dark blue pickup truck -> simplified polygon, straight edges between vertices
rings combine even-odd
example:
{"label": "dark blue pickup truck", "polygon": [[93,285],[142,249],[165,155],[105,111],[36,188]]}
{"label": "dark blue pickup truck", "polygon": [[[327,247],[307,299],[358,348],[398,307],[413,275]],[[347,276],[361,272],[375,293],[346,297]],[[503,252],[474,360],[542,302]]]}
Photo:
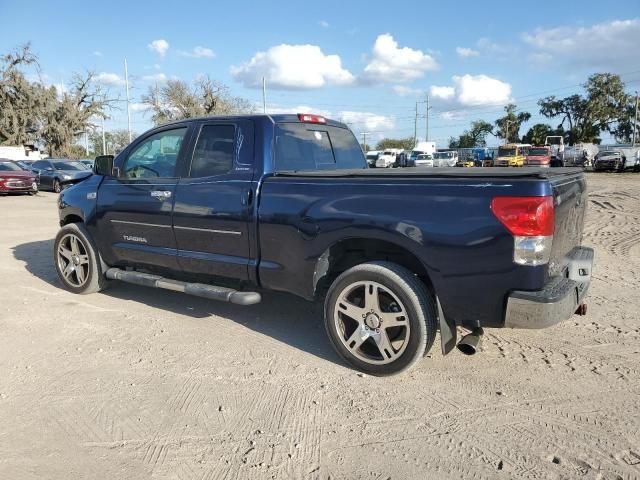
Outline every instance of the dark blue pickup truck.
{"label": "dark blue pickup truck", "polygon": [[[137,139],[116,157],[98,157],[91,176],[62,192],[59,199],[60,229],[54,244],[55,264],[61,281],[71,292],[90,293],[103,289],[111,279],[245,305],[260,302],[262,291],[279,290],[324,303],[325,328],[339,355],[360,370],[377,375],[394,374],[411,366],[430,349],[439,328],[444,354],[457,344],[464,353],[474,353],[485,327],[543,328],[586,310],[583,300],[590,283],[593,251],[581,245],[587,195],[584,175],[580,169],[491,168],[369,169],[356,138],[345,125],[313,114],[219,117],[184,120],[153,129]],[[457,343],[457,327],[471,331]]]}

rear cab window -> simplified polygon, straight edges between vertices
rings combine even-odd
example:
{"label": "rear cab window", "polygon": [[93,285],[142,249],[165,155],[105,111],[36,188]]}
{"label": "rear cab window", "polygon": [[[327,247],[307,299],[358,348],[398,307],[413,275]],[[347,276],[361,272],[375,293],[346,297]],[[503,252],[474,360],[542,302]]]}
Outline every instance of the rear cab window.
{"label": "rear cab window", "polygon": [[357,169],[366,168],[366,160],[361,148],[351,131],[344,128],[327,125],[296,123],[281,123],[276,125],[275,165],[277,171],[294,170],[318,170]]}

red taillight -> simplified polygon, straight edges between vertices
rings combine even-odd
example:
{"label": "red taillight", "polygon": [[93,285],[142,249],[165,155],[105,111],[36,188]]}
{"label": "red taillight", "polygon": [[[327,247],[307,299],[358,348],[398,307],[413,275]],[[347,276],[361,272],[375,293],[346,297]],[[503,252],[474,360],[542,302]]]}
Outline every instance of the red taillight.
{"label": "red taillight", "polygon": [[299,121],[306,123],[322,124],[326,124],[326,119],[322,116],[318,115],[310,114],[299,113],[298,115]]}
{"label": "red taillight", "polygon": [[491,206],[491,210],[501,223],[515,236],[549,236],[554,234],[554,203],[552,195],[542,197],[496,197],[492,199]]}

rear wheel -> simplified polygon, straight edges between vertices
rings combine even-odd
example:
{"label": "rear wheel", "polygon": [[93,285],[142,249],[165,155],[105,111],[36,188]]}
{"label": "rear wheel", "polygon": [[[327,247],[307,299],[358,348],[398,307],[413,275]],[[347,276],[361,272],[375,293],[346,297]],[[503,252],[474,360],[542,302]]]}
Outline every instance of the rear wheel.
{"label": "rear wheel", "polygon": [[107,282],[103,275],[98,253],[86,230],[82,224],[68,224],[60,229],[54,243],[54,257],[57,274],[66,289],[76,294],[86,294],[98,292],[106,287]]}
{"label": "rear wheel", "polygon": [[325,326],[330,339],[338,354],[357,369],[373,375],[389,375],[401,372],[409,368],[431,348],[436,332],[436,315],[434,305],[424,286],[415,275],[403,267],[389,262],[369,262],[351,268],[338,277],[329,289],[325,302]]}

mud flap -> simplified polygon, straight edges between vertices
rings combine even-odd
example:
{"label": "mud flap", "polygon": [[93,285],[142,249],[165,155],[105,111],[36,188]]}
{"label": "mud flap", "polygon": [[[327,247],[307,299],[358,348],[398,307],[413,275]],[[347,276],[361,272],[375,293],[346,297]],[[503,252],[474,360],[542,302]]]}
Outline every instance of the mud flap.
{"label": "mud flap", "polygon": [[437,310],[439,323],[441,342],[441,348],[444,356],[454,349],[457,343],[457,331],[455,323],[445,317],[439,300],[436,296]]}

